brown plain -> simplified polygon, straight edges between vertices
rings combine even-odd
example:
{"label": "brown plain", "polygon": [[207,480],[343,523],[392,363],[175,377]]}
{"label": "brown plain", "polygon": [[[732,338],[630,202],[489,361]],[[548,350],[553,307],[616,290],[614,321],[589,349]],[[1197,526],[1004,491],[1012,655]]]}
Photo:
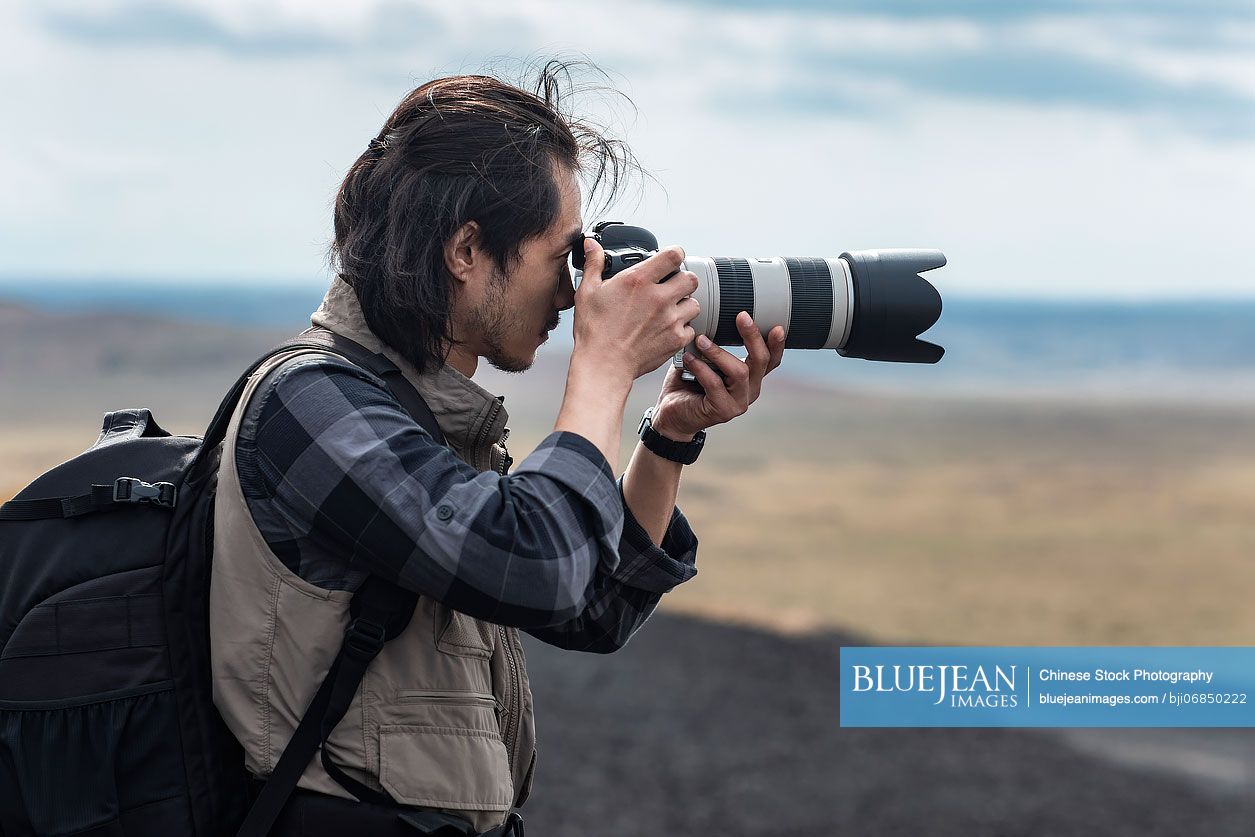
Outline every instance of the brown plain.
{"label": "brown plain", "polygon": [[[1255,414],[1253,406],[890,397],[820,388],[788,380],[784,368],[766,382],[763,400],[738,422],[712,430],[703,458],[686,473],[679,499],[701,540],[698,577],[666,598],[664,608],[795,631],[832,627],[886,643],[1077,645],[1249,645],[1255,637]],[[0,496],[7,497],[40,472],[90,444],[104,409],[151,405],[160,421],[174,432],[199,433],[235,372],[283,334],[111,317],[65,318],[0,308]],[[484,386],[507,395],[516,461],[543,436],[556,415],[564,369],[559,350],[551,349],[525,377],[485,374]],[[622,464],[627,462],[636,416],[655,396],[659,377],[639,381],[628,410]],[[158,351],[134,352],[127,337],[142,325],[149,349],[164,340],[197,347],[166,363]],[[41,353],[40,342],[55,340],[56,352]]]}

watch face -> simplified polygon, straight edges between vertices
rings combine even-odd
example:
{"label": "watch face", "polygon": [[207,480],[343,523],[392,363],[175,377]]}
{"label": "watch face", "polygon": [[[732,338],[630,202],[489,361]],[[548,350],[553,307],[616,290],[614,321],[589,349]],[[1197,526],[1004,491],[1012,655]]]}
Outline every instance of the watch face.
{"label": "watch face", "polygon": [[637,433],[639,435],[643,433],[647,425],[652,419],[653,407],[649,407],[644,413],[638,427]]}

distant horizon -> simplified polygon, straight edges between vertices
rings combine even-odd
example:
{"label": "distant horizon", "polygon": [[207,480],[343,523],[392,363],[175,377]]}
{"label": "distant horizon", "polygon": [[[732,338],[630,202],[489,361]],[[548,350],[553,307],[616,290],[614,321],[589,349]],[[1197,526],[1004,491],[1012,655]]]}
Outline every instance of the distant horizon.
{"label": "distant horizon", "polygon": [[[176,293],[212,292],[220,290],[259,293],[312,292],[325,290],[331,280],[330,276],[317,280],[275,277],[205,277],[166,279],[156,276],[126,276],[114,274],[0,274],[0,297],[16,290],[22,298],[56,295],[73,290],[103,291],[107,294],[159,289]],[[1160,292],[1146,295],[1056,293],[951,291],[946,289],[943,272],[928,276],[942,293],[943,301],[1026,304],[1135,307],[1179,304],[1195,302],[1207,305],[1228,303],[1255,304],[1255,287],[1246,293],[1219,290],[1176,294]],[[29,286],[32,281],[43,283],[36,287]]]}
{"label": "distant horizon", "polygon": [[[938,366],[834,361],[831,353],[800,351],[789,355],[787,376],[838,389],[968,397],[973,394],[1070,396],[1088,399],[1137,398],[1183,402],[1255,401],[1255,298],[1210,298],[1200,297],[1116,299],[995,297],[952,293],[940,281],[944,302],[942,317],[920,339],[945,347],[945,357]],[[75,318],[76,330],[87,333],[98,326],[108,332],[110,318],[140,316],[155,322],[290,333],[306,326],[323,296],[324,283],[230,285],[220,282],[158,284],[121,280],[14,281],[12,276],[0,281],[0,312],[8,311],[19,331],[22,320]],[[544,349],[546,355],[571,351],[573,317],[568,313]]]}

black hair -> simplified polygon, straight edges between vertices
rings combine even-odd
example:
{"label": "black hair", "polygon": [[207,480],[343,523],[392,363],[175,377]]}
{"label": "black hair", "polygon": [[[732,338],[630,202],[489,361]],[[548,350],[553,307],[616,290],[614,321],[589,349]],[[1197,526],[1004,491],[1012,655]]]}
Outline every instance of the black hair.
{"label": "black hair", "polygon": [[354,289],[372,331],[422,372],[442,364],[450,346],[451,279],[444,260],[444,246],[451,236],[469,220],[479,223],[480,244],[503,272],[517,263],[523,243],[551,228],[560,212],[560,192],[552,170],[555,165],[579,172],[591,183],[590,195],[608,192],[607,204],[620,189],[629,171],[641,171],[628,147],[600,128],[565,113],[562,105],[575,90],[572,71],[592,66],[579,62],[551,61],[542,66],[529,90],[486,75],[460,75],[423,83],[404,98],[347,173],[335,200],[331,265]]}

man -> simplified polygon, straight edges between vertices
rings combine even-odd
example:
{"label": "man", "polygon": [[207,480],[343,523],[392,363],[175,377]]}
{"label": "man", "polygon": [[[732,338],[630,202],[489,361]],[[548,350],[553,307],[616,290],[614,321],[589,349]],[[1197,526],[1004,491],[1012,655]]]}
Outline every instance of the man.
{"label": "man", "polygon": [[[326,743],[326,753],[351,781],[335,778],[314,758],[275,833],[398,833],[396,810],[430,809],[457,814],[477,833],[499,828],[529,793],[536,756],[532,704],[518,628],[562,648],[605,653],[623,646],[668,590],[694,576],[697,541],[675,502],[686,447],[667,458],[639,445],[618,484],[614,478],[626,399],[634,379],[656,369],[693,338],[695,275],[679,269],[684,253],[674,246],[605,282],[600,277],[601,249],[590,240],[584,279],[575,291],[567,264],[572,247],[585,247],[578,176],[587,157],[616,184],[628,158],[622,147],[559,113],[551,67],[533,94],[487,77],[467,76],[430,81],[406,97],[349,172],[336,198],[334,255],[339,272],[312,322],[386,355],[428,402],[449,445],[443,447],[414,421],[380,379],[331,353],[294,352],[274,358],[252,376],[224,443],[216,509],[210,633],[217,707],[243,747],[247,769],[260,779],[269,776],[341,644],[351,594],[372,574],[420,594],[412,620],[371,663],[351,706]],[[782,328],[765,342],[746,313],[737,320],[749,351],[746,362],[704,343],[706,363],[687,357],[701,390],[669,371],[652,416],[652,432],[680,445],[745,411],[784,352]],[[510,473],[504,404],[471,381],[481,357],[503,371],[527,370],[560,314],[575,305],[574,340],[565,395],[553,432]]]}

